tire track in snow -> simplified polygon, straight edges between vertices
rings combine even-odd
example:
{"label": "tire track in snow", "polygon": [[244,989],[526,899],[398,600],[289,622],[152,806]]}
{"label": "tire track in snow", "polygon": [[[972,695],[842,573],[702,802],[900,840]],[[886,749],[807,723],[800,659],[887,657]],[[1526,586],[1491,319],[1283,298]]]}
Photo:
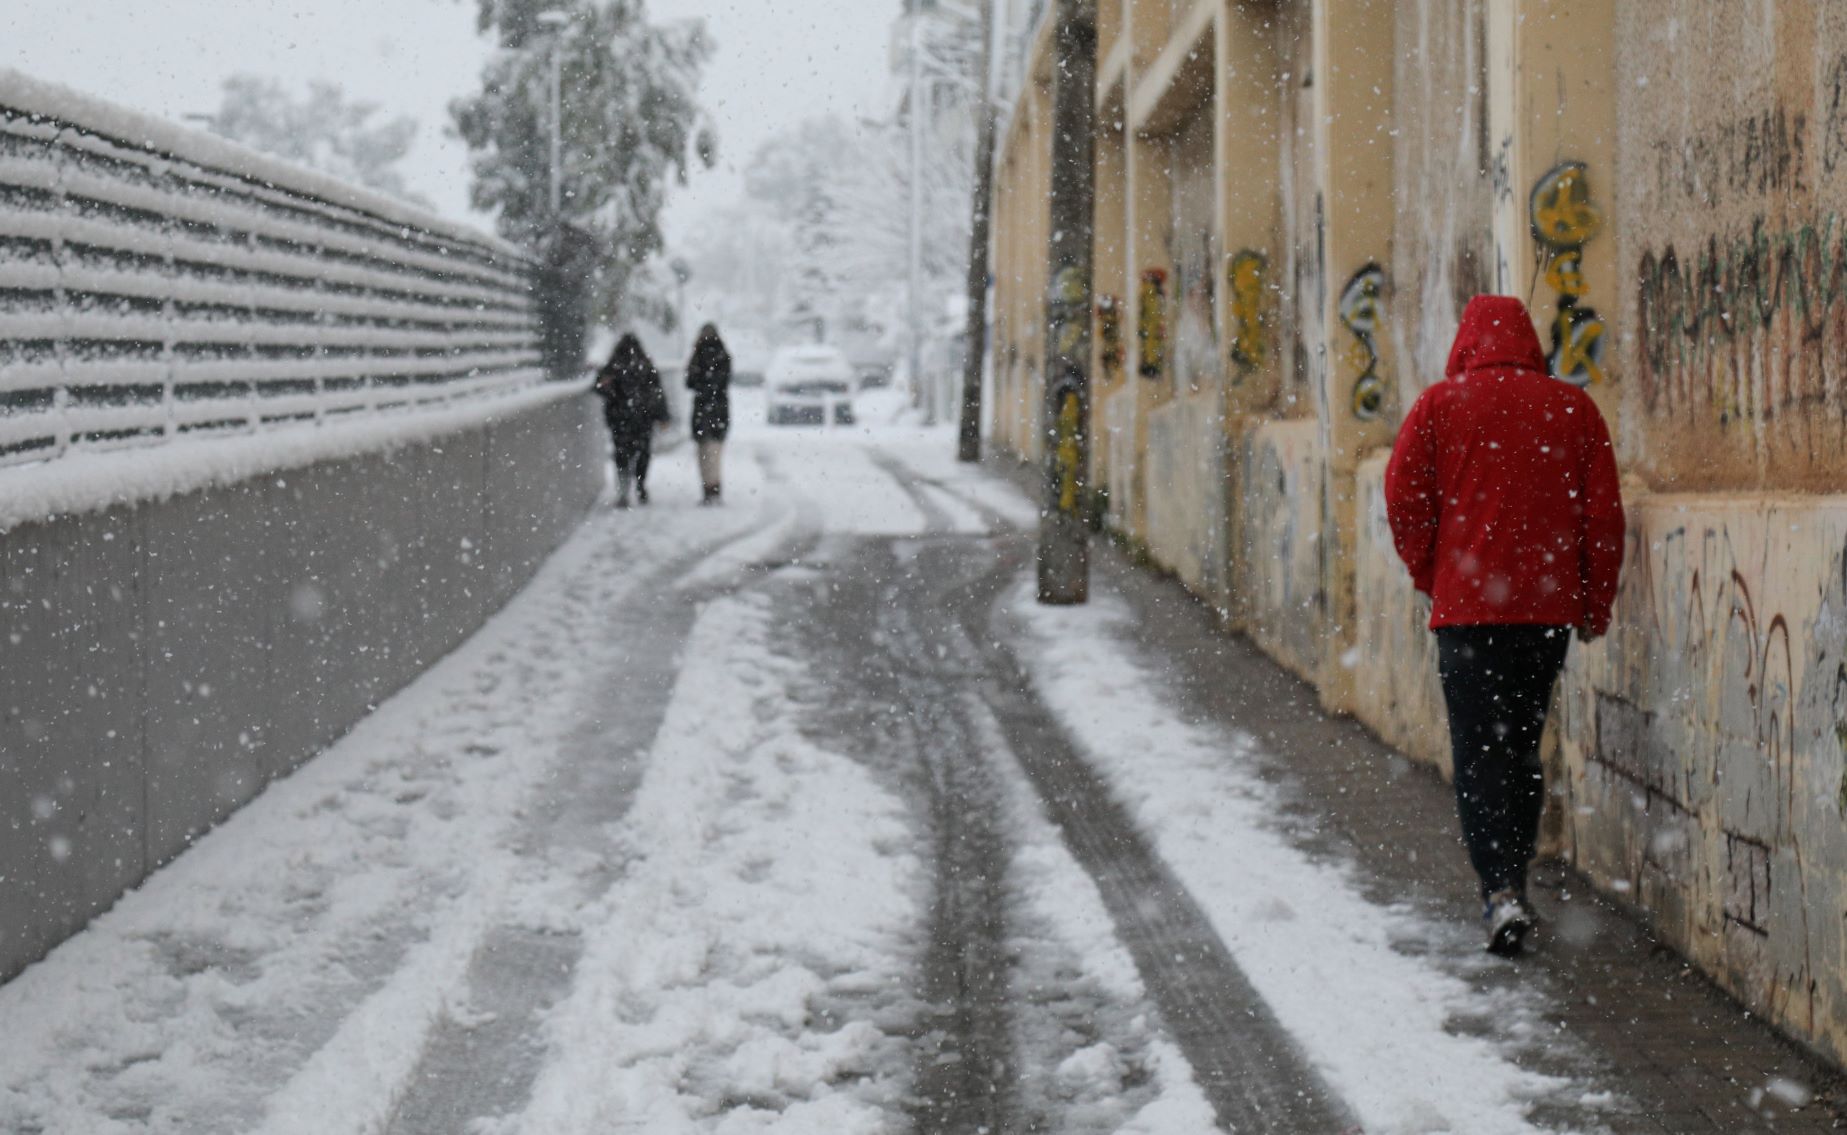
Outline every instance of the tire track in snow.
{"label": "tire track in snow", "polygon": [[1014,541],[1011,554],[977,564],[939,564],[932,574],[962,578],[957,614],[971,641],[986,644],[986,698],[1006,739],[1074,856],[1096,883],[1118,929],[1221,1123],[1231,1130],[1324,1135],[1353,1129],[1353,1120],[1342,1103],[1323,1082],[1253,988],[1194,899],[1157,856],[1102,781],[1077,754],[1053,717],[1033,696],[1027,676],[1001,643],[1006,641],[991,621],[995,601],[1026,561],[1023,542]]}

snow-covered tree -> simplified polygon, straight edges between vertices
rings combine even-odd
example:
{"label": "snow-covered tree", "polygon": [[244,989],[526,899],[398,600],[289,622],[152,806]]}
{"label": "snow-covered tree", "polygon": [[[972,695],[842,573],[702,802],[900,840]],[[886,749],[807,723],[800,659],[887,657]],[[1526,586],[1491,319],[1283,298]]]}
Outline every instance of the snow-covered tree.
{"label": "snow-covered tree", "polygon": [[[541,250],[548,265],[545,284],[574,292],[545,302],[549,312],[576,312],[572,326],[547,328],[554,365],[566,366],[588,318],[622,323],[631,283],[638,269],[661,249],[660,217],[670,185],[684,180],[693,160],[712,163],[714,144],[710,131],[701,127],[696,86],[712,47],[701,23],[658,26],[648,20],[645,0],[480,0],[479,26],[496,36],[501,47],[484,71],[481,92],[451,104],[456,130],[473,152],[474,205],[494,213],[503,236]],[[551,77],[555,51],[561,79],[559,210],[551,208]]]}
{"label": "snow-covered tree", "polygon": [[[713,222],[690,252],[706,286],[749,286],[761,300],[773,302],[773,320],[784,332],[819,328],[827,334],[850,325],[893,324],[904,307],[909,275],[912,167],[908,129],[904,124],[849,124],[835,117],[809,119],[759,147],[746,169],[747,200]],[[972,186],[973,116],[958,116],[926,132],[922,177],[922,272],[926,306],[934,315],[961,288],[966,265]],[[751,249],[749,258],[735,254],[741,246]]]}
{"label": "snow-covered tree", "polygon": [[340,85],[322,80],[310,81],[305,95],[299,98],[274,79],[253,75],[236,75],[224,81],[220,108],[206,120],[209,129],[223,137],[300,164],[422,205],[428,202],[408,190],[397,167],[410,150],[420,126],[409,115],[374,123],[379,108],[376,103],[349,101]]}

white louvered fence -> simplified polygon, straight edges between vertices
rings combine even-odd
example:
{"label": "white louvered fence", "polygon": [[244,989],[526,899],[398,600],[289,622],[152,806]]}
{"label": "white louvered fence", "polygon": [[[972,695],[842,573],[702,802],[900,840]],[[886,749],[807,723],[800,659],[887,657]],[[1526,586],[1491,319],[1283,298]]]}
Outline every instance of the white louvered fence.
{"label": "white louvered fence", "polygon": [[0,465],[49,461],[77,451],[159,444],[184,436],[255,433],[280,426],[318,426],[505,395],[543,382],[527,258],[503,241],[220,141],[7,72],[0,72]]}

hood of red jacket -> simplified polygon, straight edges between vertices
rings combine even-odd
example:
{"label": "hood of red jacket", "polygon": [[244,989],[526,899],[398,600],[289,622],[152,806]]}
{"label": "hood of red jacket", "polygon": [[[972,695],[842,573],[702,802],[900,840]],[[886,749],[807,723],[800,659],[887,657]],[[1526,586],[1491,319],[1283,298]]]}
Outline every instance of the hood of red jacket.
{"label": "hood of red jacket", "polygon": [[1446,368],[1446,377],[1453,379],[1468,371],[1492,367],[1509,367],[1548,372],[1546,358],[1525,305],[1516,297],[1481,295],[1471,299],[1465,308]]}

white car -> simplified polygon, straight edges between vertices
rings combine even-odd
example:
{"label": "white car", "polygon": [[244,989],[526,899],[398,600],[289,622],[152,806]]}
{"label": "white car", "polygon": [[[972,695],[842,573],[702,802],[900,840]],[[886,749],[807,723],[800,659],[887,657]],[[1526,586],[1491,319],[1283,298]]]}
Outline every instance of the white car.
{"label": "white car", "polygon": [[853,396],[855,373],[845,356],[836,348],[820,345],[781,348],[772,359],[765,375],[766,418],[770,425],[799,424],[825,425],[853,424]]}

